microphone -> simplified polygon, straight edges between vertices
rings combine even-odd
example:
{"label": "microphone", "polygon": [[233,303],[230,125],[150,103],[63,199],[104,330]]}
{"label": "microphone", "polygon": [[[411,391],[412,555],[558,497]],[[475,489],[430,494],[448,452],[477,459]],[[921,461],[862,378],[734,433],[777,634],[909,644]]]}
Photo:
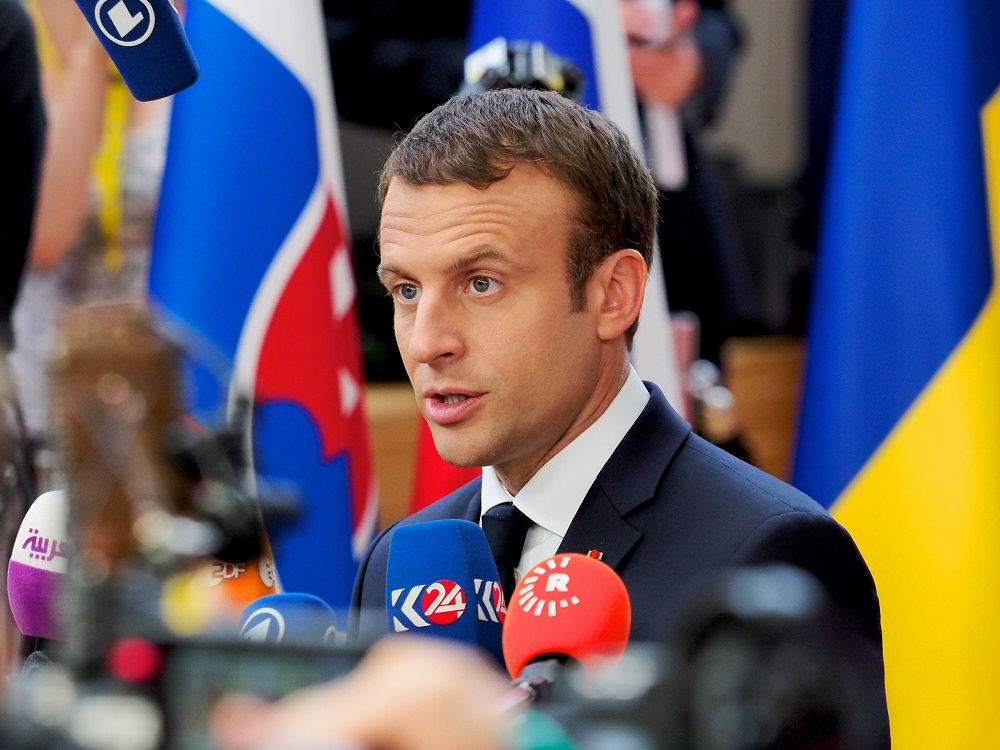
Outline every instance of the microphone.
{"label": "microphone", "polygon": [[506,605],[497,568],[482,528],[470,521],[448,519],[424,522],[398,527],[393,534],[388,555],[386,579],[386,614],[390,632],[410,632],[447,638],[481,648],[502,663],[501,630],[506,614]]}
{"label": "microphone", "polygon": [[222,624],[227,629],[235,628],[240,622],[241,614],[256,601],[281,591],[270,549],[265,539],[261,555],[244,562],[230,562],[216,558],[207,560],[193,570],[172,576],[163,588],[160,596],[159,613],[165,625],[176,634],[191,636],[208,631]]}
{"label": "microphone", "polygon": [[181,24],[180,18],[171,0],[76,0],[77,4],[115,65],[133,96],[141,101],[163,98],[181,91],[194,83],[199,76],[199,66]]}
{"label": "microphone", "polygon": [[16,537],[7,572],[7,589],[10,608],[16,624],[23,635],[48,639],[60,639],[60,625],[57,609],[58,591],[68,570],[67,517],[66,499],[63,491],[57,490],[44,493],[33,502],[24,516]]}
{"label": "microphone", "polygon": [[241,640],[259,643],[332,646],[336,644],[339,632],[336,614],[321,598],[303,593],[279,593],[261,597],[245,608],[240,621],[239,636]]}
{"label": "microphone", "polygon": [[627,645],[631,621],[631,609],[628,593],[623,582],[611,567],[591,557],[574,553],[565,553],[543,560],[524,574],[514,590],[504,626],[502,639],[504,659],[510,675],[515,680],[513,702],[520,703],[544,697],[544,689],[552,683],[563,663],[570,658],[586,667],[621,657]]}
{"label": "microphone", "polygon": [[[59,640],[60,627],[58,606],[59,590],[68,571],[69,550],[67,524],[69,510],[67,496],[63,490],[54,490],[39,496],[24,515],[8,566],[7,580],[8,600],[16,623],[23,635]],[[244,562],[233,563],[219,559],[208,559],[189,575],[180,577],[187,585],[178,586],[176,577],[164,590],[159,610],[169,627],[180,632],[191,633],[199,631],[221,615],[234,622],[238,614],[249,604],[279,590],[270,547],[264,539],[262,554]],[[185,529],[192,535],[199,535],[199,530],[193,523],[181,526],[179,533]]]}

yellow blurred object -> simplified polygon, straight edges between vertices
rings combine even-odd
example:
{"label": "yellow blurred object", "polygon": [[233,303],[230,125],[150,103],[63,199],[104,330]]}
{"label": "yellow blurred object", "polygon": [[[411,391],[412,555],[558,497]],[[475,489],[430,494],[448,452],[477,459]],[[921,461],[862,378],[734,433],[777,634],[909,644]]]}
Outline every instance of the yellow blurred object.
{"label": "yellow blurred object", "polygon": [[99,150],[94,160],[93,169],[98,195],[98,216],[102,234],[105,241],[104,265],[110,275],[119,272],[124,264],[124,253],[121,242],[121,232],[123,220],[123,203],[121,179],[121,161],[124,148],[130,100],[131,96],[117,70],[109,61],[109,66],[113,74],[109,81],[105,105],[104,128]]}
{"label": "yellow blurred object", "polygon": [[200,574],[197,572],[178,574],[165,581],[160,604],[161,617],[169,629],[182,636],[192,636],[204,631],[218,619],[218,615],[222,608],[222,592],[216,592],[206,588],[200,579]]}

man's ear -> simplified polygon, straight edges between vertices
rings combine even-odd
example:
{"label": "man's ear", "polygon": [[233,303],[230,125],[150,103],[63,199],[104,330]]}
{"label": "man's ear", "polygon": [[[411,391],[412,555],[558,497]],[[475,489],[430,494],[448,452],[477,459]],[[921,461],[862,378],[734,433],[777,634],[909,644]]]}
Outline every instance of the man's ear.
{"label": "man's ear", "polygon": [[624,335],[626,331],[638,317],[643,302],[648,272],[645,261],[640,253],[633,249],[620,249],[611,254],[600,264],[590,280],[593,306],[597,319],[597,332],[600,340],[609,341]]}

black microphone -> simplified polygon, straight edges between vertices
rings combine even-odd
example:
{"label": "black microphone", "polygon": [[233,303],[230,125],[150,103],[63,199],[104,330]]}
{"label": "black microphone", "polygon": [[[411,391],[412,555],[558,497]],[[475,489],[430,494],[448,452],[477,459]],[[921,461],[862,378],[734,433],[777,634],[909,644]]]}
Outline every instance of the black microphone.
{"label": "black microphone", "polygon": [[141,102],[170,96],[192,85],[198,79],[199,67],[174,6],[171,0],[76,0],[77,4],[115,65],[133,96]]}

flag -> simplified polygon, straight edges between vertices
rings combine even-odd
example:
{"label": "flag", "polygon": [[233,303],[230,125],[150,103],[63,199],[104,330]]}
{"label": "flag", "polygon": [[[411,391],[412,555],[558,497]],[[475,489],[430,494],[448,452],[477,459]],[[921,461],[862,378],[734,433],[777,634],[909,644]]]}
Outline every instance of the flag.
{"label": "flag", "polygon": [[[636,100],[628,60],[626,42],[616,4],[602,0],[479,0],[474,3],[469,40],[470,53],[501,36],[511,43],[523,41],[540,42],[551,52],[574,63],[582,72],[584,84],[581,99],[586,106],[599,110],[622,128],[640,154],[644,153]],[[655,252],[632,354],[632,361],[642,378],[657,383],[676,410],[687,413],[682,400],[660,254]],[[430,463],[418,464],[415,477],[446,478],[456,483],[448,489],[454,489],[468,479],[469,474],[451,472],[433,450],[423,447],[418,452],[419,460]],[[422,484],[414,483],[414,504],[431,495]],[[429,436],[422,431],[418,441],[425,447]]]}
{"label": "flag", "polygon": [[853,535],[873,572],[881,603],[890,725],[895,749],[1000,747],[1000,729],[994,716],[1000,703],[1000,467],[997,451],[1000,404],[1000,310],[995,283],[1000,202],[1000,5],[994,0],[932,0],[900,6],[887,0],[855,0],[850,6],[825,210],[819,245],[794,483],[828,506]]}
{"label": "flag", "polygon": [[418,417],[418,431],[415,458],[415,467],[410,507],[410,513],[414,513],[481,475],[481,467],[466,467],[453,465],[444,460],[436,450],[430,430],[426,422],[422,417]]}
{"label": "flag", "polygon": [[377,505],[363,405],[363,375],[333,99],[320,3],[316,0],[277,3],[264,0],[188,0],[186,30],[201,66],[201,80],[175,98],[150,271],[151,298],[190,346],[191,411],[199,418],[216,419],[234,393],[253,394],[255,409],[251,437],[257,472],[270,479],[292,482],[302,496],[302,514],[296,523],[273,537],[277,572],[285,589],[317,595],[335,607],[348,604],[358,558],[370,540],[377,521]]}

